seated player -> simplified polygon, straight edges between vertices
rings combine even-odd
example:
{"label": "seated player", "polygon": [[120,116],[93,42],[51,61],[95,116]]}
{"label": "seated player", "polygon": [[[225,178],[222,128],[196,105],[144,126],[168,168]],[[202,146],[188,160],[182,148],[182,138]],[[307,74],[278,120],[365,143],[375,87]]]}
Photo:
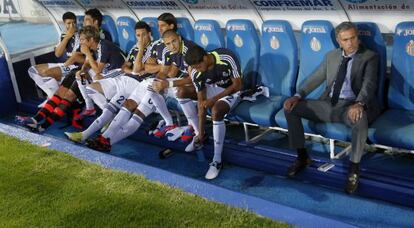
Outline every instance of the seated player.
{"label": "seated player", "polygon": [[[63,79],[69,72],[77,67],[76,65],[67,63],[45,63],[32,66],[28,70],[28,74],[34,81],[38,87],[44,91],[49,98],[51,98],[57,90],[60,83]],[[73,55],[71,54],[80,48],[79,35],[76,29],[76,15],[71,12],[65,12],[62,17],[65,27],[66,31],[62,33],[61,38],[59,44],[55,48],[55,55],[57,58],[61,58],[66,61],[66,60]]]}
{"label": "seated player", "polygon": [[[147,76],[149,75],[144,73],[144,65],[151,55],[151,28],[145,22],[141,21],[136,23],[135,28],[137,42],[128,54],[127,60],[123,65],[122,69],[125,74],[115,78],[109,78],[100,80],[93,83],[87,87],[87,93],[99,107],[103,110],[101,115],[85,130],[81,132],[70,133],[68,132],[65,133],[70,140],[80,143],[82,143],[100,129],[110,122],[115,116],[125,101],[126,98],[130,96],[132,92],[136,92],[135,101],[139,102],[145,92],[152,81]],[[118,137],[123,132],[122,129],[117,134]]]}
{"label": "seated player", "polygon": [[57,120],[64,116],[66,111],[74,101],[78,98],[86,97],[86,92],[81,90],[78,84],[84,85],[95,80],[99,80],[105,78],[118,76],[122,73],[120,69],[124,61],[122,51],[110,41],[100,39],[99,31],[94,26],[85,26],[80,31],[81,52],[85,55],[85,61],[80,70],[78,71],[72,71],[64,80],[56,93],[34,117],[23,117],[17,116],[17,121],[21,124],[37,131],[41,132],[51,125]]}
{"label": "seated player", "polygon": [[[109,152],[113,144],[127,137],[133,133],[139,128],[145,117],[154,111],[153,106],[153,100],[158,98],[162,100],[167,111],[161,115],[166,120],[168,127],[174,124],[171,116],[166,107],[164,99],[159,93],[153,92],[152,86],[149,86],[145,94],[139,89],[135,90],[128,98],[119,112],[104,133],[93,140],[88,140],[87,145],[92,148],[100,151]],[[170,69],[171,64],[167,63],[169,56],[169,52],[162,39],[161,39],[154,42],[151,52],[151,56],[145,63],[145,73],[156,74],[158,77],[167,75]],[[171,29],[176,30],[176,19],[171,13],[163,13],[158,18],[159,31],[162,35],[166,31]],[[122,132],[122,135],[117,133]]]}
{"label": "seated player", "polygon": [[194,46],[188,50],[185,59],[186,63],[190,65],[189,70],[190,78],[186,78],[174,81],[169,85],[165,81],[160,84],[161,88],[165,88],[169,86],[179,87],[185,85],[192,81],[197,91],[199,130],[199,134],[194,137],[195,144],[199,147],[203,144],[206,115],[207,108],[211,110],[213,125],[214,151],[214,156],[208,171],[205,176],[206,179],[213,179],[217,177],[222,167],[222,156],[223,146],[226,130],[224,118],[238,102],[242,85],[240,66],[238,59],[230,50],[223,48],[216,49],[208,53],[202,48],[198,46]]}

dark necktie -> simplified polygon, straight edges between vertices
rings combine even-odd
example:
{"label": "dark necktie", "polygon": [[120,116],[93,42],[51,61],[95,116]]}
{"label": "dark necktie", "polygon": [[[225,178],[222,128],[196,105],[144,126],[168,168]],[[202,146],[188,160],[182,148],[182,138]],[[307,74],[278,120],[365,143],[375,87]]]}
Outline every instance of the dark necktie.
{"label": "dark necktie", "polygon": [[336,78],[332,95],[331,99],[331,103],[333,106],[337,104],[342,87],[347,73],[347,66],[348,62],[352,59],[349,57],[344,57],[342,60],[338,73]]}

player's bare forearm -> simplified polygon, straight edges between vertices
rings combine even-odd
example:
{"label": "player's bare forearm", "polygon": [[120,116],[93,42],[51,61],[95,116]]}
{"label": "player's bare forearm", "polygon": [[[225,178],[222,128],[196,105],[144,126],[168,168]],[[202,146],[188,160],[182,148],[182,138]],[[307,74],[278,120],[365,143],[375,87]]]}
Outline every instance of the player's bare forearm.
{"label": "player's bare forearm", "polygon": [[70,39],[70,38],[67,39],[66,37],[56,46],[55,51],[55,55],[57,58],[61,57],[64,53],[66,49],[66,47]]}
{"label": "player's bare forearm", "polygon": [[150,63],[145,63],[145,71],[152,74],[157,73],[160,71],[161,67],[161,65]]}

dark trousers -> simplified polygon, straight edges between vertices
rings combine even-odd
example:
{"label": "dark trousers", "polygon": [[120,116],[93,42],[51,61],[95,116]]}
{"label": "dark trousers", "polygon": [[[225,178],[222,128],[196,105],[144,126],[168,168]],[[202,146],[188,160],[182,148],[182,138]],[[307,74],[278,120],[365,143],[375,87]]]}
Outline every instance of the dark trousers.
{"label": "dark trousers", "polygon": [[285,111],[285,114],[288,125],[289,146],[293,149],[305,148],[304,144],[305,144],[304,130],[301,118],[303,118],[317,122],[335,122],[344,123],[352,129],[352,148],[350,158],[350,162],[359,163],[361,159],[366,141],[368,132],[368,122],[367,113],[364,111],[361,119],[355,123],[351,123],[347,115],[349,107],[353,104],[353,102],[344,100],[339,100],[335,106],[332,106],[330,100],[301,100],[293,109],[290,113]]}

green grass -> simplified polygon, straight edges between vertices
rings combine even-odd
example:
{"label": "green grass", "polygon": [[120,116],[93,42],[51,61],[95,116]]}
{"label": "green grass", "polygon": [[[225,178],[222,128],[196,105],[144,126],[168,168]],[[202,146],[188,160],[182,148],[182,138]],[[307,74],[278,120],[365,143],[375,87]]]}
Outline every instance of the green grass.
{"label": "green grass", "polygon": [[247,211],[208,201],[198,196],[181,191],[159,183],[147,181],[145,177],[111,170],[74,158],[66,154],[33,145],[5,135],[0,133],[0,227],[115,227],[251,227],[287,227],[287,225],[261,217]]}

